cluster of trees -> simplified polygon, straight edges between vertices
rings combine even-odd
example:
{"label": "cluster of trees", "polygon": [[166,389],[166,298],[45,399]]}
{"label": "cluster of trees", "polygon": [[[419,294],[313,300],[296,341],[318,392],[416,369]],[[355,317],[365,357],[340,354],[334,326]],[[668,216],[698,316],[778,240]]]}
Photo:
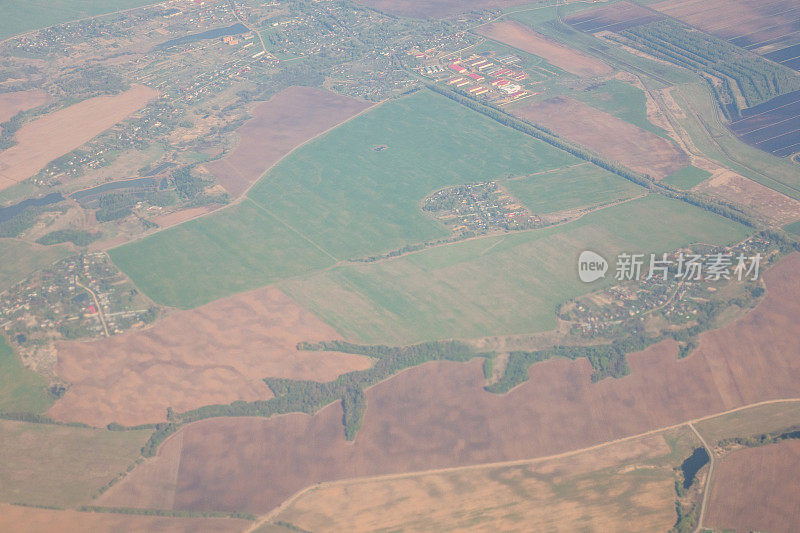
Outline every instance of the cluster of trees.
{"label": "cluster of trees", "polygon": [[722,439],[719,443],[719,446],[726,448],[733,446],[737,446],[756,447],[780,442],[784,440],[795,439],[800,439],[800,426],[795,426],[787,430],[746,437],[738,437]]}
{"label": "cluster of trees", "polygon": [[749,107],[765,102],[779,95],[800,89],[800,77],[790,69],[779,64],[768,61],[754,54],[745,51],[723,40],[695,31],[691,31],[675,21],[668,19],[628,29],[619,33],[627,40],[627,44],[632,45],[656,57],[700,73],[708,73],[723,80],[723,88],[716,90],[723,104],[728,104],[728,109],[738,113],[735,96],[730,85],[731,79],[737,86]]}
{"label": "cluster of trees", "polygon": [[36,240],[37,244],[48,245],[53,245],[67,242],[71,242],[77,246],[86,246],[95,241],[100,237],[100,233],[95,233],[83,230],[67,229],[63,230],[56,230],[45,235]]}
{"label": "cluster of trees", "polygon": [[25,112],[19,112],[1,124],[0,125],[0,151],[5,150],[15,145],[16,141],[14,137],[16,133],[25,121]]}
{"label": "cluster of trees", "polygon": [[81,506],[78,510],[82,512],[112,513],[119,514],[171,517],[176,518],[235,518],[254,521],[257,518],[252,514],[237,512],[203,511],[170,510],[160,509],[127,508],[115,507],[87,506]]}

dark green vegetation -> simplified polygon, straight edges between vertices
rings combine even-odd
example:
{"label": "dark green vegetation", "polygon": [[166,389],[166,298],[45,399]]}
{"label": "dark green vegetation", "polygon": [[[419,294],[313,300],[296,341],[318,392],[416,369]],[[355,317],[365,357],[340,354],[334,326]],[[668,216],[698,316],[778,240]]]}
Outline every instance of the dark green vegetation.
{"label": "dark green vegetation", "polygon": [[0,40],[6,39],[14,35],[69,21],[154,3],[150,0],[107,0],[100,2],[93,0],[50,0],[44,3],[30,0],[19,0],[17,1],[0,3]]}
{"label": "dark green vegetation", "polygon": [[719,441],[718,446],[725,448],[735,446],[756,447],[780,442],[784,440],[796,439],[800,439],[800,427],[796,426],[785,430],[773,432],[747,437],[740,437],[726,438]]}
{"label": "dark green vegetation", "polygon": [[706,179],[711,176],[711,173],[702,169],[690,165],[673,173],[662,180],[661,182],[682,190],[687,190],[692,188],[701,183]]}
{"label": "dark green vegetation", "polygon": [[800,77],[791,69],[764,59],[722,40],[691,29],[675,21],[668,19],[624,30],[620,34],[628,43],[654,56],[700,73],[706,73],[724,80],[722,84],[714,88],[726,114],[730,117],[737,117],[742,106],[738,103],[737,93],[742,95],[745,107],[751,107],[765,102],[779,95],[800,89]]}
{"label": "dark green vegetation", "polygon": [[55,398],[47,391],[47,383],[44,378],[23,366],[11,348],[2,336],[0,336],[0,412],[18,412],[41,413],[48,409]]}
{"label": "dark green vegetation", "polygon": [[795,235],[796,235],[800,236],[800,221],[798,221],[784,226],[784,230]]}
{"label": "dark green vegetation", "polygon": [[78,246],[86,246],[95,241],[100,237],[100,233],[94,233],[83,230],[66,229],[64,230],[57,230],[40,237],[36,242],[43,245],[51,245],[69,242]]}

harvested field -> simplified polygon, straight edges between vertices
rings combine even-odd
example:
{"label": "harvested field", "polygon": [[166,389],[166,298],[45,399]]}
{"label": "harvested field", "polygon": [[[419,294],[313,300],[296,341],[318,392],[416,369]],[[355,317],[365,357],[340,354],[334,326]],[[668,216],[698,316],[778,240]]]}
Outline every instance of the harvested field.
{"label": "harvested field", "polygon": [[[295,492],[318,481],[427,470],[546,456],[609,441],[766,400],[800,396],[800,337],[796,333],[796,318],[800,312],[800,255],[792,255],[766,273],[767,299],[748,315],[724,328],[701,334],[698,347],[688,358],[677,360],[678,346],[670,340],[630,356],[631,376],[590,383],[592,370],[587,360],[552,360],[532,366],[530,380],[503,396],[485,392],[481,360],[466,363],[438,362],[415,367],[369,389],[362,428],[353,444],[344,440],[341,405],[333,403],[315,415],[291,414],[268,419],[250,418],[209,419],[186,426],[173,438],[183,438],[174,509],[267,511]],[[130,493],[147,493],[149,485],[124,489]],[[136,482],[136,471],[119,486]],[[141,505],[133,497],[125,505]]]}
{"label": "harvested field", "polygon": [[290,87],[273,96],[270,100],[259,104],[252,111],[253,117],[237,130],[239,141],[235,149],[225,157],[205,165],[233,197],[239,197],[272,166],[284,156],[300,145],[369,107],[368,103],[326,91],[308,87]]}
{"label": "harvested field", "polygon": [[530,104],[516,109],[512,112],[522,118],[543,126],[608,158],[621,163],[636,171],[648,174],[658,179],[664,178],[689,164],[689,157],[673,144],[666,140],[616,117],[573,99],[559,96],[540,103]]}
{"label": "harvested field", "polygon": [[612,73],[611,67],[599,60],[556,42],[532,30],[528,27],[518,22],[510,21],[504,21],[481,26],[476,30],[480,35],[544,58],[550,63],[568,72],[581,76],[594,76]]}
{"label": "harvested field", "polygon": [[60,110],[38,118],[20,128],[15,136],[17,144],[0,154],[0,190],[31,177],[53,160],[77,148],[139,109],[159,94],[154,90],[142,85],[134,85],[131,89],[115,96],[102,96],[89,99]]}
{"label": "harvested field", "polygon": [[606,6],[578,13],[566,18],[565,22],[580,31],[591,33],[606,31],[616,32],[640,25],[662,20],[664,15],[628,1],[622,1]]}
{"label": "harvested field", "polygon": [[11,505],[0,505],[0,530],[21,533],[39,533],[45,531],[57,531],[61,533],[80,533],[88,531],[96,532],[145,531],[157,533],[164,532],[176,533],[180,532],[203,533],[239,532],[244,530],[250,525],[250,521],[224,518],[175,518],[104,513],[82,512],[67,510],[57,510],[23,507]]}
{"label": "harvested field", "polygon": [[800,219],[800,202],[727,169],[720,167],[714,171],[712,176],[695,188],[696,191],[709,194],[727,201],[747,207],[753,210],[766,222],[783,225]]}
{"label": "harvested field", "polygon": [[5,93],[0,94],[0,123],[4,122],[11,118],[21,111],[23,111],[37,107],[48,102],[50,96],[45,92],[38,89]]}
{"label": "harvested field", "polygon": [[141,448],[151,434],[152,430],[114,431],[10,421],[0,421],[0,448],[3,460],[0,464],[0,501],[62,507],[89,504],[93,494],[127,468],[139,457]]}
{"label": "harvested field", "polygon": [[371,364],[369,358],[343,354],[300,352],[295,349],[299,341],[315,341],[339,338],[337,333],[275,288],[268,287],[220,300],[191,311],[176,312],[145,331],[132,331],[115,337],[87,342],[62,342],[57,344],[58,355],[57,374],[71,385],[68,391],[48,412],[56,420],[84,422],[91,425],[102,426],[114,421],[126,425],[135,425],[165,420],[167,406],[182,411],[213,403],[229,403],[236,400],[252,401],[271,397],[271,393],[262,380],[265,376],[328,381],[345,372],[366,368]]}
{"label": "harvested field", "polygon": [[797,531],[797,525],[800,521],[800,500],[797,496],[800,492],[800,441],[789,440],[760,447],[740,449],[727,455],[716,468],[710,495],[708,511],[703,524],[716,530],[790,532]]}
{"label": "harvested field", "polygon": [[711,34],[753,51],[795,69],[800,68],[800,53],[796,53],[800,41],[800,8],[795,0],[687,0],[678,2],[671,0],[666,0],[651,6],[655,9],[685,22]]}
{"label": "harvested field", "polygon": [[368,479],[312,488],[273,519],[310,531],[425,531],[472,530],[495,531],[524,531],[534,524],[539,531],[665,531],[675,522],[673,475],[669,461],[652,467],[652,462],[662,460],[671,452],[662,435],[656,435],[562,458],[517,465],[469,468],[389,479]]}
{"label": "harvested field", "polygon": [[526,3],[526,0],[356,0],[361,4],[386,13],[415,18],[442,18],[475,10],[492,9],[498,9]]}
{"label": "harvested field", "polygon": [[166,214],[153,217],[149,221],[154,223],[163,228],[174,226],[214,211],[220,208],[221,204],[212,204],[196,207],[188,208]]}

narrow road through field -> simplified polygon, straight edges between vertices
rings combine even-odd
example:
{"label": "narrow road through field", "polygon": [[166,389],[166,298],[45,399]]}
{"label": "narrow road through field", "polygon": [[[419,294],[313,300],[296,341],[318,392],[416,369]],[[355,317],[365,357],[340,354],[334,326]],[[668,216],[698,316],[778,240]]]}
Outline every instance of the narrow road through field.
{"label": "narrow road through field", "polygon": [[707,506],[712,480],[713,472],[715,464],[715,460],[712,448],[707,443],[701,434],[697,430],[691,422],[688,422],[688,426],[700,440],[703,446],[706,450],[709,456],[709,471],[707,476],[697,524],[695,531],[697,533],[702,530],[702,526]]}
{"label": "narrow road through field", "polygon": [[300,490],[277,507],[256,521],[245,533],[251,533],[273,520],[292,504],[306,494],[314,490],[357,482],[383,481],[408,478],[423,475],[438,474],[451,472],[532,464],[569,457],[596,450],[620,443],[639,439],[682,427],[686,427],[695,433],[711,457],[711,466],[707,479],[701,512],[696,532],[700,530],[710,488],[713,463],[713,456],[710,448],[704,439],[694,427],[696,423],[757,407],[785,403],[795,403],[800,402],[800,398],[786,398],[784,399],[769,400],[746,405],[713,414],[650,430],[639,434],[623,437],[583,448],[537,458],[478,464],[459,467],[453,467],[395,474],[348,478],[333,481],[316,483]]}

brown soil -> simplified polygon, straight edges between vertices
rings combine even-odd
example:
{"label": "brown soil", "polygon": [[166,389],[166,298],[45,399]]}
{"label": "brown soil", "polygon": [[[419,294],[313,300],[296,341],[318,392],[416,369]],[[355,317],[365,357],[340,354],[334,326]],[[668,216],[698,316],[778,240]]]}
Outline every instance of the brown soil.
{"label": "brown soil", "polygon": [[719,530],[789,532],[797,531],[800,516],[800,441],[788,440],[780,443],[754,448],[745,448],[731,453],[720,462],[715,471],[707,515],[703,525]]}
{"label": "brown soil", "polygon": [[[481,360],[466,363],[438,362],[415,367],[369,389],[363,426],[354,443],[344,441],[341,405],[332,404],[313,416],[293,414],[266,419],[252,418],[209,419],[182,428],[183,438],[174,509],[268,511],[300,489],[320,481],[427,470],[546,456],[610,441],[765,400],[799,396],[800,392],[800,340],[796,318],[800,313],[800,255],[793,255],[771,269],[766,276],[768,292],[765,301],[743,318],[723,328],[701,334],[697,350],[687,359],[677,360],[678,346],[670,340],[630,356],[631,376],[590,383],[592,370],[587,360],[551,360],[532,366],[529,380],[504,396],[485,392]],[[135,471],[122,484],[139,482]],[[134,497],[126,505],[141,505]],[[148,485],[135,489],[146,494]]]}
{"label": "brown soil", "polygon": [[150,100],[159,94],[154,90],[142,85],[134,85],[130,90],[114,96],[102,96],[89,99],[36,119],[22,126],[15,136],[17,144],[0,154],[0,190],[31,177],[53,160],[79,147],[145,105]]}
{"label": "brown soil", "polygon": [[273,165],[298,146],[369,107],[367,103],[333,93],[309,87],[290,87],[273,96],[270,100],[259,104],[252,110],[253,117],[237,130],[239,141],[235,149],[224,158],[207,164],[208,169],[234,198],[241,195]]}
{"label": "brown soil", "polygon": [[415,18],[442,18],[475,10],[494,9],[504,8],[526,3],[528,0],[356,0],[361,4],[386,13]]}
{"label": "brown soil", "polygon": [[[602,448],[563,458],[517,465],[468,468],[385,479],[367,479],[314,487],[274,517],[274,521],[286,522],[308,531],[446,531],[453,530],[486,531],[528,531],[533,523],[539,531],[665,531],[675,522],[673,474],[670,466],[655,468],[642,465],[671,452],[662,435],[655,435]],[[632,499],[621,495],[636,494]]]}
{"label": "brown soil", "polygon": [[559,96],[545,101],[518,108],[513,111],[517,116],[543,126],[612,160],[618,161],[636,171],[661,179],[690,164],[688,156],[667,140],[616,117],[573,99]]}
{"label": "brown soil", "polygon": [[568,72],[581,76],[594,76],[612,73],[612,68],[603,62],[573,49],[553,41],[518,22],[509,21],[507,22],[497,22],[479,27],[476,31],[481,35],[544,58],[550,63]]}
{"label": "brown soil", "polygon": [[39,533],[47,531],[57,531],[61,533],[108,532],[130,531],[206,533],[239,532],[245,530],[251,523],[245,520],[221,518],[175,518],[87,512],[53,510],[0,504],[0,530],[18,533]]}
{"label": "brown soil", "polygon": [[49,95],[43,91],[38,89],[13,92],[0,94],[0,123],[4,122],[14,116],[18,113],[45,104],[49,99]]}
{"label": "brown soil", "polygon": [[340,338],[336,332],[274,287],[268,287],[219,300],[193,310],[175,312],[148,329],[87,342],[57,342],[58,358],[56,373],[71,385],[68,391],[49,411],[49,415],[60,421],[77,421],[100,427],[114,421],[126,425],[135,425],[165,420],[167,406],[181,412],[204,405],[244,400],[252,401],[271,397],[271,393],[263,381],[264,376],[328,381],[345,372],[366,368],[371,364],[368,358],[353,355],[296,351],[296,344],[301,341],[330,340]]}
{"label": "brown soil", "polygon": [[781,226],[800,219],[800,202],[742,176],[732,171],[719,167],[712,176],[694,189],[700,192],[709,194],[735,204],[739,204],[752,209],[767,222]]}

